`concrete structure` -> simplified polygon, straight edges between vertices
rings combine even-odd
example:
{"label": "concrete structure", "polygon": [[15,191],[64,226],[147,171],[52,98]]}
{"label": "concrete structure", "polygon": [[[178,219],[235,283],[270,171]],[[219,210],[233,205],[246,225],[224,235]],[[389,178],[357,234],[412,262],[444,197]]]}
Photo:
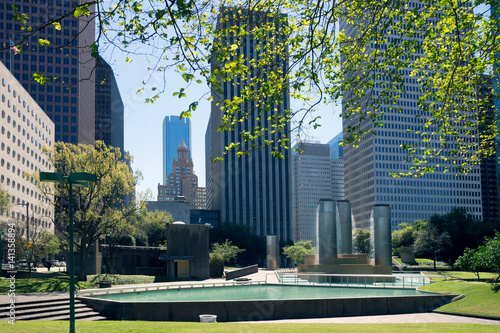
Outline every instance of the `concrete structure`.
{"label": "concrete structure", "polygon": [[177,224],[167,224],[167,255],[159,258],[167,262],[167,276],[174,278],[186,278],[198,280],[206,279],[210,277],[209,257],[209,232],[210,228],[205,225],[195,225]]}
{"label": "concrete structure", "polygon": [[[21,46],[22,50],[18,55],[8,49],[0,50],[0,59],[19,81],[55,124],[55,141],[61,141],[73,143],[93,144],[95,140],[95,83],[94,79],[95,59],[91,55],[91,46],[95,41],[95,27],[92,15],[88,17],[84,16],[77,18],[72,15],[67,15],[61,23],[61,29],[57,30],[53,25],[48,25],[41,30],[34,33],[27,30],[21,30],[21,22],[13,18],[14,11],[9,2],[0,2],[0,40],[7,45],[11,40],[16,43],[26,38]],[[27,25],[32,26],[38,26],[37,22],[46,22],[47,18],[58,17],[63,13],[68,13],[74,9],[74,1],[36,1],[15,3],[21,13],[26,13],[29,17]],[[41,85],[32,79],[32,75],[38,72],[42,73],[46,77],[50,78],[49,82]],[[39,39],[45,39],[51,41],[50,46],[39,46]],[[83,3],[83,0],[78,0],[77,3]]]}
{"label": "concrete structure", "polygon": [[[344,298],[268,300],[230,301],[219,301],[215,300],[199,301],[173,302],[164,301],[160,302],[147,302],[117,301],[80,296],[78,299],[89,305],[95,310],[114,320],[172,321],[186,321],[199,322],[199,314],[211,314],[216,315],[219,322],[236,321],[253,321],[310,318],[321,318],[363,316],[379,316],[389,314],[394,314],[428,312],[452,301],[458,295],[444,294],[427,294],[415,296],[388,296]],[[280,285],[281,288],[292,288],[296,286]]]}
{"label": "concrete structure", "polygon": [[[350,220],[350,205],[347,205],[345,201],[340,201],[338,206],[332,200],[324,199],[319,202],[318,207],[317,219],[318,223],[318,243],[316,255],[306,255],[304,264],[298,264],[298,273],[313,273],[308,275],[301,276],[313,282],[318,282],[316,273],[337,274],[362,274],[369,275],[364,278],[372,282],[386,280],[387,277],[379,275],[392,275],[392,259],[391,254],[392,250],[390,225],[391,219],[390,207],[387,205],[378,205],[374,207],[373,211],[375,231],[375,259],[368,259],[367,254],[337,253],[337,244],[341,242],[340,238],[345,238],[351,236],[344,230],[349,229],[347,225]],[[339,214],[336,210],[339,205],[343,213]],[[339,225],[342,225],[340,233],[336,231]],[[388,278],[395,279],[393,276]]]}
{"label": "concrete structure", "polygon": [[110,246],[105,244],[101,246],[102,250],[102,266],[101,273],[129,275],[140,275],[161,276],[165,276],[166,272],[166,263],[159,260],[159,257],[166,254],[166,248],[156,247],[126,246]]}
{"label": "concrete structure", "polygon": [[316,212],[318,201],[326,198],[336,200],[344,199],[343,172],[344,174],[342,159],[332,159],[330,155],[330,146],[327,144],[321,144],[315,141],[307,141],[305,142],[299,142],[292,150],[299,149],[301,153],[297,151],[292,152],[292,221],[292,239],[295,241],[310,240],[313,246],[317,246]]}
{"label": "concrete structure", "polygon": [[268,269],[276,269],[280,268],[280,262],[279,243],[279,239],[277,235],[267,235],[266,238],[266,248],[267,254],[266,258],[267,266]]}
{"label": "concrete structure", "polygon": [[153,211],[157,210],[166,212],[171,214],[174,221],[190,221],[190,205],[187,201],[182,198],[177,198],[179,199],[172,202],[162,201],[147,201],[146,207],[149,211]]}
{"label": "concrete structure", "polygon": [[336,206],[334,201],[330,199],[323,199],[319,201],[317,208],[317,232],[318,236],[317,241],[317,252],[319,264],[326,264],[328,259],[337,257],[337,237]]}
{"label": "concrete structure", "polygon": [[[52,220],[54,213],[49,203],[37,188],[33,178],[27,179],[22,175],[41,171],[54,172],[53,167],[42,150],[44,146],[51,149],[54,143],[54,124],[29,94],[0,61],[0,93],[1,97],[0,104],[1,113],[0,124],[0,183],[1,189],[6,191],[11,199],[11,207],[0,216],[0,221],[16,221],[21,229],[22,233],[26,233],[26,206],[20,206],[28,203],[28,213],[30,220],[30,237],[44,230],[54,231],[54,226]],[[7,251],[6,245],[3,251]]]}
{"label": "concrete structure", "polygon": [[[461,207],[478,219],[482,218],[480,173],[478,167],[466,175],[456,176],[454,166],[459,164],[453,164],[452,158],[448,163],[440,159],[436,172],[417,177],[405,178],[393,178],[389,172],[408,172],[413,163],[404,163],[407,159],[407,152],[401,148],[401,144],[410,144],[418,150],[429,144],[433,148],[439,149],[440,145],[439,141],[433,138],[429,143],[423,142],[421,135],[414,132],[424,128],[418,116],[426,117],[418,107],[418,100],[423,94],[420,84],[415,77],[410,76],[411,68],[403,68],[399,71],[405,82],[399,89],[408,93],[402,94],[395,105],[382,105],[380,111],[383,127],[373,127],[370,117],[360,122],[361,130],[375,131],[377,135],[367,134],[355,148],[351,145],[344,147],[345,179],[346,199],[352,203],[354,219],[356,227],[369,228],[372,207],[377,204],[390,204],[392,213],[392,228],[403,222],[412,223],[416,220],[427,219],[434,214],[445,214],[455,207]],[[385,87],[391,84],[389,76],[380,76],[369,95],[378,97]],[[356,115],[343,120],[344,138],[348,135],[346,131],[350,126],[359,124],[360,120]],[[343,20],[340,24],[340,30],[344,30],[347,36],[355,36],[358,32]],[[366,46],[366,53],[371,53],[378,47],[385,47],[371,43]],[[370,108],[370,103],[366,101],[361,104],[368,109],[361,110],[364,114],[375,113]],[[410,8],[414,8],[421,4],[419,0],[409,0],[406,5]],[[386,40],[400,38],[393,30]],[[349,99],[348,95],[343,101],[343,110]],[[436,128],[427,128],[422,132],[433,132]],[[445,166],[450,168],[451,172],[442,173]],[[411,133],[407,132],[408,128],[412,129]]]}
{"label": "concrete structure", "polygon": [[119,89],[111,66],[99,55],[96,60],[95,100],[95,140],[101,140],[108,146],[112,146],[120,149],[123,157],[125,153],[124,146],[124,105],[122,101]]}
{"label": "concrete structure", "polygon": [[[190,119],[186,118],[180,119],[180,116],[166,116],[163,121],[163,184],[167,186],[167,177],[173,172],[172,163],[174,162],[177,155],[177,148],[182,139],[187,147],[191,147],[192,142],[191,137]],[[188,158],[191,159],[190,153],[188,151]]]}
{"label": "concrete structure", "polygon": [[196,201],[197,203],[198,189],[198,178],[194,172],[194,165],[192,160],[189,156],[189,149],[186,145],[182,139],[177,149],[177,157],[172,164],[172,172],[168,175],[165,186],[158,184],[158,195],[157,200],[171,202],[178,196],[182,196],[190,203],[190,207],[193,209],[197,208]]}
{"label": "concrete structure", "polygon": [[375,261],[375,265],[386,266],[392,266],[392,253],[391,230],[391,213],[389,205],[375,205],[373,210],[374,228],[374,243]]}
{"label": "concrete structure", "polygon": [[349,201],[345,200],[336,200],[337,224],[337,233],[338,237],[337,242],[338,254],[348,254],[352,253],[352,214],[351,205]]}
{"label": "concrete structure", "polygon": [[[220,210],[222,223],[228,223],[239,224],[249,226],[258,236],[278,235],[281,240],[288,240],[291,236],[290,228],[291,218],[291,178],[290,151],[285,149],[281,151],[284,157],[283,159],[272,157],[271,152],[277,145],[268,146],[262,149],[253,150],[251,154],[238,157],[233,149],[224,156],[225,147],[234,142],[241,142],[241,150],[252,149],[248,142],[240,137],[242,131],[252,131],[257,125],[267,129],[272,126],[269,119],[275,113],[282,112],[290,107],[290,98],[288,92],[283,94],[282,103],[273,107],[271,111],[267,111],[256,108],[252,103],[247,103],[243,106],[248,112],[248,117],[239,121],[235,130],[221,132],[217,130],[222,123],[223,113],[221,109],[222,101],[238,95],[245,86],[245,82],[235,81],[225,81],[222,87],[222,95],[213,88],[212,93],[213,98],[210,118],[205,137],[206,150],[207,209]],[[241,46],[236,52],[250,61],[258,60],[260,52],[264,52],[266,43],[247,34],[239,42]],[[285,124],[281,133],[270,134],[257,140],[256,144],[260,147],[265,147],[264,139],[277,139],[284,133],[289,133],[290,128],[289,124]],[[260,20],[272,20],[261,13],[256,13],[248,16],[248,20],[255,24]],[[229,9],[220,16],[226,15],[230,16],[235,14],[236,10]],[[214,159],[223,156],[225,160],[215,163],[211,163]],[[219,16],[218,29],[229,23],[222,23]],[[288,59],[282,59],[283,65],[286,68]],[[214,61],[213,66],[221,65]],[[234,45],[232,41],[227,40],[222,42],[229,42]],[[251,74],[247,82],[252,80]]]}

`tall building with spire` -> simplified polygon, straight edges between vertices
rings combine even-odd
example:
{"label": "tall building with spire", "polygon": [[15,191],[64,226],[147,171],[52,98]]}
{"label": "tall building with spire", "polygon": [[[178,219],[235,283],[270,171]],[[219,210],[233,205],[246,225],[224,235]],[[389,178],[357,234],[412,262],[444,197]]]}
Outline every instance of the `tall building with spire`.
{"label": "tall building with spire", "polygon": [[191,209],[197,208],[198,186],[198,178],[194,172],[194,164],[192,160],[189,156],[189,149],[182,139],[177,148],[177,157],[172,164],[172,172],[166,177],[166,184],[162,185],[158,184],[158,194],[157,201],[166,201],[173,202],[176,197],[184,197],[190,204]]}
{"label": "tall building with spire", "polygon": [[[76,18],[72,15],[68,15],[61,20],[61,30],[49,24],[31,36],[28,29],[21,30],[21,22],[13,18],[15,12],[11,5],[15,5],[20,13],[28,15],[27,26],[39,26],[41,22],[58,17],[74,9],[75,1],[18,1],[12,2],[0,1],[0,41],[6,46],[13,42],[20,51],[19,53],[8,48],[0,51],[0,59],[55,124],[55,141],[90,144],[95,143],[95,85],[94,81],[95,60],[91,55],[90,47],[95,41],[95,30],[93,18],[83,16]],[[34,73],[41,73],[51,80],[42,85],[32,79]],[[39,44],[39,39],[49,40],[52,44],[43,46]],[[83,3],[83,0],[78,0],[77,3]]]}
{"label": "tall building with spire", "polygon": [[[166,116],[163,121],[163,184],[167,185],[166,178],[173,172],[172,163],[177,155],[177,148],[180,141],[183,140],[187,147],[191,147],[191,132],[190,119],[186,118],[180,119],[180,116]],[[191,157],[190,152],[188,152],[188,156]]]}
{"label": "tall building with spire", "polygon": [[[211,112],[205,138],[206,152],[207,209],[220,211],[220,222],[246,226],[259,236],[278,235],[281,240],[285,241],[291,238],[291,160],[290,151],[283,149],[283,159],[272,157],[270,146],[252,151],[249,155],[237,156],[236,151],[229,151],[221,162],[211,163],[216,158],[222,156],[226,147],[235,142],[240,142],[244,149],[246,144],[240,132],[251,131],[258,126],[262,128],[270,128],[271,116],[282,112],[290,107],[290,98],[287,88],[283,94],[281,103],[275,105],[271,111],[260,110],[253,101],[241,106],[248,115],[245,119],[240,119],[234,130],[221,132],[217,130],[222,123],[223,113],[221,109],[222,101],[239,95],[244,88],[247,82],[251,82],[253,77],[257,77],[258,73],[253,73],[244,81],[236,78],[222,82],[222,93],[213,90]],[[249,63],[257,60],[265,51],[269,39],[264,40],[255,38],[250,34],[240,37],[229,37],[224,41],[238,47],[235,52]],[[250,27],[264,22],[280,24],[275,18],[269,17],[264,13],[235,8],[228,8],[219,16],[218,29],[226,29],[228,24],[233,24],[232,15],[243,13],[248,22],[241,22],[241,26]],[[288,69],[288,59],[277,59],[281,68]],[[289,133],[290,125],[286,123],[283,133]],[[264,138],[260,138],[258,144],[264,147]],[[265,138],[270,139],[272,134]],[[280,38],[277,34],[274,38]]]}

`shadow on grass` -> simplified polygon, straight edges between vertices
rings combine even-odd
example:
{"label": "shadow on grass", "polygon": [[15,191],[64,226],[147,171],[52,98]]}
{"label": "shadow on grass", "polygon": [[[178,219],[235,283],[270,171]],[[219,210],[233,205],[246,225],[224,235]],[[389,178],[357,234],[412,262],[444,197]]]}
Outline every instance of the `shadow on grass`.
{"label": "shadow on grass", "polygon": [[[69,290],[69,277],[65,276],[61,277],[46,278],[24,279],[15,279],[15,294],[24,293],[47,292],[61,291],[65,291]],[[2,280],[0,283],[0,294],[7,294],[10,289],[10,281],[6,280]],[[75,287],[78,291],[78,289],[87,288],[86,284],[76,280]]]}
{"label": "shadow on grass", "polygon": [[492,283],[491,290],[496,293],[498,293],[500,289],[500,283]]}

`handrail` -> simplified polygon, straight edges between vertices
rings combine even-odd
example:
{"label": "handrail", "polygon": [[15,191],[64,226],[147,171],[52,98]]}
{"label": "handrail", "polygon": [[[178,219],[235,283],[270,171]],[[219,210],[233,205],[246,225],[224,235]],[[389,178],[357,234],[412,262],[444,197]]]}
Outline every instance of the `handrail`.
{"label": "handrail", "polygon": [[402,288],[414,288],[433,283],[430,279],[430,277],[444,277],[442,276],[427,276],[422,274],[418,275],[411,275],[407,276],[401,275],[355,274],[335,274],[313,273],[298,273],[294,274],[286,273],[281,273],[280,278],[281,284],[293,284],[297,285],[301,284],[324,285],[332,285],[365,287]]}
{"label": "handrail", "polygon": [[157,284],[145,286],[136,286],[113,288],[85,289],[77,291],[77,295],[89,294],[90,296],[97,295],[122,294],[123,293],[133,293],[138,291],[142,291],[178,289],[183,289],[213,287],[220,287],[230,285],[228,286],[241,285],[254,285],[267,284],[266,281],[233,281],[229,282],[214,282],[177,284]]}

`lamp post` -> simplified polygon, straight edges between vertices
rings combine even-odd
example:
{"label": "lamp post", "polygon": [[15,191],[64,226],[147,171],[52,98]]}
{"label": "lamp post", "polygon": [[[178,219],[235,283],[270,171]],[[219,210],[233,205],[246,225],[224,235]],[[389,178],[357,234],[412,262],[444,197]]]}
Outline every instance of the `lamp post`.
{"label": "lamp post", "polygon": [[[7,235],[7,233],[3,231],[0,230],[0,263],[1,261],[0,266],[3,265],[3,245],[1,237],[3,235]],[[1,267],[0,268],[0,277],[4,276],[3,275]]]}
{"label": "lamp post", "polygon": [[31,250],[31,245],[29,241],[29,202],[24,202],[26,203],[18,203],[18,205],[22,206],[26,206],[26,236],[25,251],[27,259],[28,273],[28,277],[31,278],[31,262],[30,264],[31,255],[30,248]]}
{"label": "lamp post", "polygon": [[82,187],[88,187],[89,183],[96,181],[96,175],[84,172],[76,173],[72,173],[68,176],[64,176],[63,173],[40,172],[39,180],[42,182],[53,182],[62,183],[67,182],[69,191],[68,199],[69,211],[69,225],[68,229],[69,237],[69,252],[68,263],[70,283],[70,333],[75,333],[75,316],[74,295],[75,291],[74,268],[74,259],[73,240],[74,236],[73,213],[73,186]]}

